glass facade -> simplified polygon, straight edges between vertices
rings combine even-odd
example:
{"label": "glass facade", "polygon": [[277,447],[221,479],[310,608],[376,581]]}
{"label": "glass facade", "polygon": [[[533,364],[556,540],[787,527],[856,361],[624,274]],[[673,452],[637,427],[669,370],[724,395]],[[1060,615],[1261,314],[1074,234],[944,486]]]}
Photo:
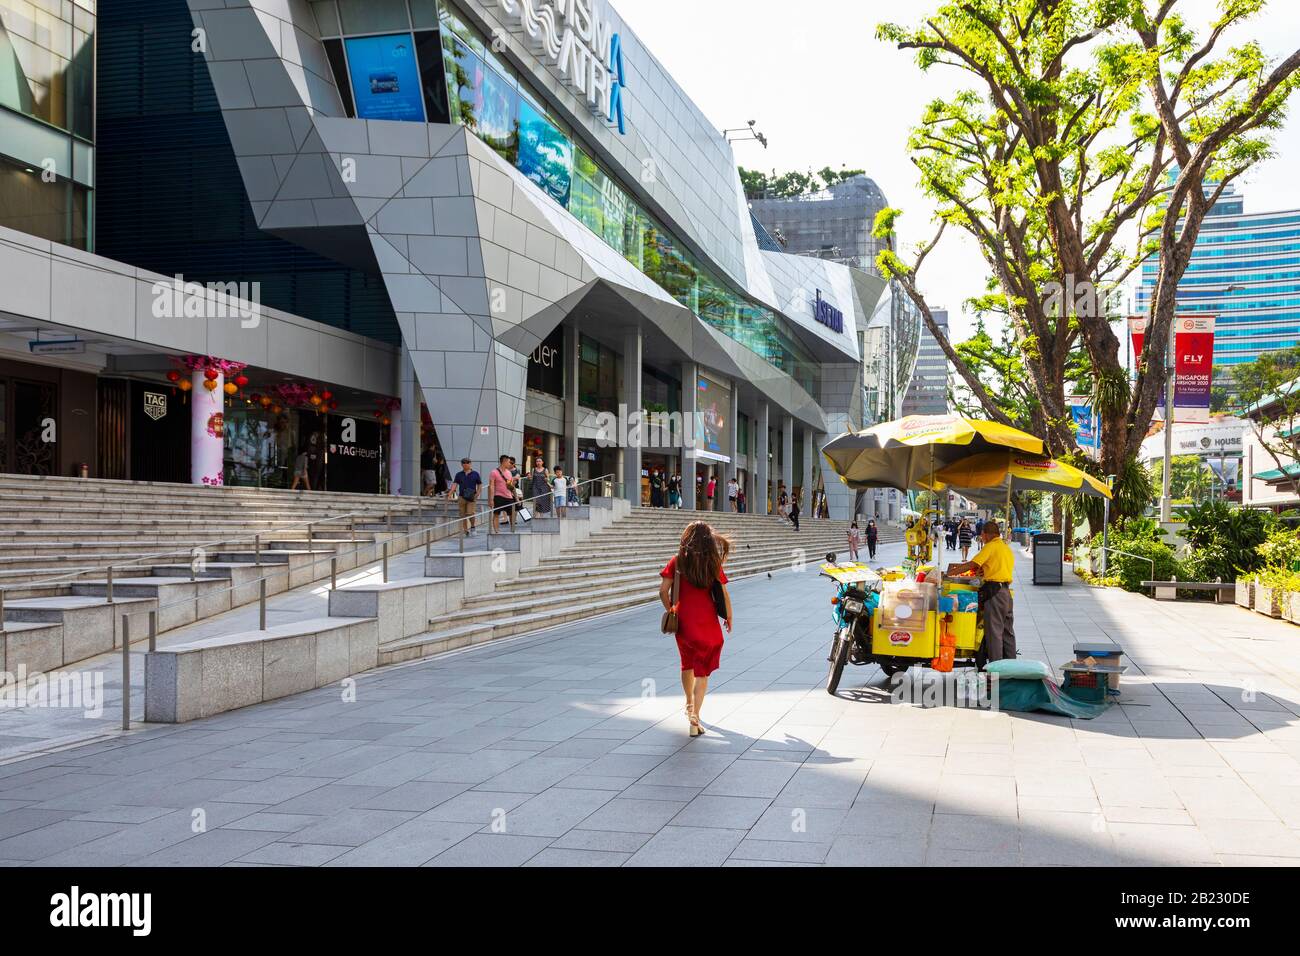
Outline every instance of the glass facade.
{"label": "glass facade", "polygon": [[95,77],[95,6],[93,0],[0,0],[0,225],[82,249],[90,249],[92,203]]}
{"label": "glass facade", "polygon": [[[432,71],[428,42],[423,42],[420,27],[432,25],[433,1],[397,0],[326,0],[313,5],[349,115],[423,121],[413,99],[394,112],[377,113],[375,103],[403,103],[403,78],[391,60],[379,62],[369,56],[373,49],[388,50],[413,39],[420,74],[426,77],[424,114],[433,122],[443,113],[468,128],[623,257],[701,319],[795,379],[810,395],[819,395],[820,366],[798,340],[787,319],[738,292],[688,250],[583,148],[571,131],[480,35],[445,4],[439,4],[437,23],[445,74],[442,97],[430,94],[427,74]],[[356,52],[363,41],[367,44],[361,66]]]}
{"label": "glass facade", "polygon": [[[1253,361],[1262,352],[1300,345],[1300,256],[1284,254],[1300,251],[1300,211],[1244,214],[1242,198],[1231,185],[1204,221],[1187,270],[1177,289],[1177,309],[1180,314],[1213,314],[1216,318],[1214,364],[1233,365]],[[1148,314],[1159,264],[1153,260],[1143,264],[1135,299],[1136,313]]]}

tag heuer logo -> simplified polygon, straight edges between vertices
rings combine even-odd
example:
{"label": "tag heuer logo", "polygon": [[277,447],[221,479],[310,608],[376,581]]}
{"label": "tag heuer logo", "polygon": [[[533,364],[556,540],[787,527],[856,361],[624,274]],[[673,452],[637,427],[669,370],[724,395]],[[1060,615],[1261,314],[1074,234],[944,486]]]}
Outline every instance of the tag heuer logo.
{"label": "tag heuer logo", "polygon": [[144,411],[147,416],[156,421],[165,416],[167,412],[167,396],[163,393],[149,392],[143,392]]}

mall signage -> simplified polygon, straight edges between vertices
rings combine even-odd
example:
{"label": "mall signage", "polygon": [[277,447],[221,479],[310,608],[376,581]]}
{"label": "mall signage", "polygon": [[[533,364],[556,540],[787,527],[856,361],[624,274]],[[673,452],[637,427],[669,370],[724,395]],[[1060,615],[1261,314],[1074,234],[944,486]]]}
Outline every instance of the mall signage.
{"label": "mall signage", "polygon": [[506,15],[516,17],[532,48],[541,55],[545,62],[557,71],[565,84],[585,101],[592,112],[603,117],[623,135],[625,131],[623,96],[626,85],[621,39],[602,3],[592,0],[498,0],[498,6]]}
{"label": "mall signage", "polygon": [[814,315],[817,321],[838,333],[843,333],[843,314],[841,310],[832,306],[830,302],[822,297],[821,289],[817,289],[814,305]]}
{"label": "mall signage", "polygon": [[529,358],[527,373],[527,388],[539,391],[558,397],[563,397],[563,363],[562,359],[563,339],[563,326],[558,326],[547,338],[534,349]]}
{"label": "mall signage", "polygon": [[[1174,423],[1198,423],[1208,423],[1211,401],[1215,323],[1215,316],[1174,316]],[[1145,339],[1146,317],[1134,317],[1129,320],[1134,355],[1140,357]],[[1164,400],[1163,392],[1157,406],[1163,410]]]}

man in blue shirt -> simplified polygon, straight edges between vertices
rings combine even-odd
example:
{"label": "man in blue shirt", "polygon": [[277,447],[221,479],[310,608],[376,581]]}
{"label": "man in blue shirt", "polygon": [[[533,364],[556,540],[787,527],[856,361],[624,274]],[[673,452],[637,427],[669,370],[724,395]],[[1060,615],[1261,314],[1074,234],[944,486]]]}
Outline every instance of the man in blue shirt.
{"label": "man in blue shirt", "polygon": [[473,534],[475,526],[475,504],[482,482],[479,473],[473,469],[471,458],[462,458],[462,470],[453,477],[454,487],[449,490],[449,497],[455,497],[459,505],[459,512],[466,535]]}

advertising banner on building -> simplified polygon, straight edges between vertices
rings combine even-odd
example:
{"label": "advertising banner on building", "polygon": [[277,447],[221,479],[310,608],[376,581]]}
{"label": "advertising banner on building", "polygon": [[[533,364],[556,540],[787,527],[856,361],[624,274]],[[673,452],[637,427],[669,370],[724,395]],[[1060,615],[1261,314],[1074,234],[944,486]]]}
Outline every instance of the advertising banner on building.
{"label": "advertising banner on building", "polygon": [[[1212,380],[1215,316],[1179,316],[1174,319],[1175,378],[1174,385],[1174,422],[1206,423],[1209,419]],[[1142,353],[1147,321],[1145,317],[1129,317],[1135,366]],[[1157,406],[1163,416],[1164,399],[1162,395]]]}
{"label": "advertising banner on building", "polygon": [[734,424],[730,421],[731,401],[731,389],[719,382],[700,375],[697,384],[697,407],[695,427],[696,435],[695,448],[696,456],[725,462],[730,461],[729,453],[731,429]]}

